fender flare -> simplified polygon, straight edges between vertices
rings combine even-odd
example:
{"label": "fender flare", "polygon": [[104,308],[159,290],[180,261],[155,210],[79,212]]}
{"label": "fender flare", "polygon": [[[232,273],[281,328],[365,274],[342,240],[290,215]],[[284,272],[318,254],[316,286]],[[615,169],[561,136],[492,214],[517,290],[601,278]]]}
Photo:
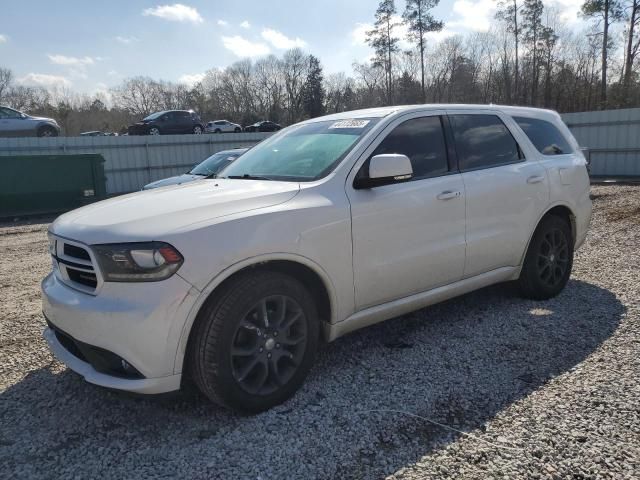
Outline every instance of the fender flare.
{"label": "fender flare", "polygon": [[251,257],[233,264],[220,272],[201,290],[196,300],[191,307],[182,328],[175,355],[174,364],[174,374],[182,373],[188,340],[194,323],[203,305],[213,292],[226,280],[243,269],[264,263],[275,261],[290,261],[306,266],[320,277],[327,291],[329,299],[331,316],[330,323],[337,317],[337,299],[334,285],[326,271],[317,263],[307,257],[298,254],[284,253],[269,253]]}
{"label": "fender flare", "polygon": [[[535,223],[534,227],[530,234],[524,250],[521,256],[520,264],[517,273],[515,277],[517,279],[520,274],[520,271],[524,263],[524,260],[528,251],[530,243],[537,228],[541,221],[553,208],[561,206],[566,208],[570,211],[572,216],[575,217],[575,212],[571,205],[565,202],[558,201],[549,205],[539,217]],[[573,232],[575,237],[575,232],[574,232],[575,226],[571,225],[572,231]],[[574,242],[577,239],[573,238]]]}

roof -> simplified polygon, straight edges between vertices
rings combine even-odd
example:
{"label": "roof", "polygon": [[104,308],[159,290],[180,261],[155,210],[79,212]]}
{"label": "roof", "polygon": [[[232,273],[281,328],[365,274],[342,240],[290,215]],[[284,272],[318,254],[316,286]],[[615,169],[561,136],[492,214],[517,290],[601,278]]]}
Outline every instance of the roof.
{"label": "roof", "polygon": [[309,121],[318,121],[363,118],[380,118],[397,113],[406,113],[414,111],[435,110],[490,110],[501,111],[512,115],[523,114],[542,116],[557,115],[555,111],[529,107],[509,106],[489,104],[422,104],[418,105],[407,105],[382,107],[356,110],[338,113],[312,119]]}

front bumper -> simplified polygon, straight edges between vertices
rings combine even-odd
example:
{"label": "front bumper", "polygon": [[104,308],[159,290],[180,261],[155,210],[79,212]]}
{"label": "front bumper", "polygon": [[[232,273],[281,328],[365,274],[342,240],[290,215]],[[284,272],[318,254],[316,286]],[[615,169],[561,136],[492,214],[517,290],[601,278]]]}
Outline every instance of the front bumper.
{"label": "front bumper", "polygon": [[43,313],[50,323],[77,342],[112,353],[134,367],[140,375],[136,378],[128,378],[99,371],[84,357],[63,344],[50,327],[45,330],[44,336],[56,357],[91,383],[111,388],[143,393],[162,393],[180,388],[181,372],[175,371],[176,355],[183,327],[189,312],[199,293],[194,287],[177,275],[163,281],[135,284],[106,282],[96,296],[78,291],[62,283],[53,273],[42,281]]}

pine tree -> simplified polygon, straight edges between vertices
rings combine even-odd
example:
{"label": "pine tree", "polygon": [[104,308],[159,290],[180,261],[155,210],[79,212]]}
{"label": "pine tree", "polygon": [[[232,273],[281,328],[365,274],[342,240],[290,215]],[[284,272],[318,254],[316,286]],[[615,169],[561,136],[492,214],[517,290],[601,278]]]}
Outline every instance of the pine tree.
{"label": "pine tree", "polygon": [[306,114],[309,118],[313,118],[322,115],[324,112],[325,91],[323,85],[323,71],[319,59],[313,55],[309,55],[309,67],[307,76],[303,90],[303,108]]}
{"label": "pine tree", "polygon": [[429,32],[440,31],[443,27],[443,22],[435,19],[429,11],[439,4],[439,0],[407,0],[403,18],[408,27],[409,33],[408,38],[415,43],[420,53],[421,77],[421,102],[426,102],[425,85],[425,75],[424,54],[426,46],[426,34]]}
{"label": "pine tree", "polygon": [[607,79],[608,57],[608,50],[610,47],[610,40],[609,29],[612,24],[622,19],[624,13],[618,0],[586,0],[582,7],[582,14],[586,17],[601,19],[603,27],[602,35],[601,70],[601,91],[600,98],[601,108],[605,108],[607,104]]}
{"label": "pine tree", "polygon": [[385,87],[387,98],[387,103],[392,105],[393,99],[393,82],[392,59],[393,54],[399,50],[398,46],[399,38],[395,35],[394,30],[398,25],[394,18],[396,13],[396,9],[394,0],[382,0],[379,5],[375,15],[376,20],[373,29],[367,32],[367,43],[375,50],[375,57],[373,61],[374,66],[382,66],[385,72]]}

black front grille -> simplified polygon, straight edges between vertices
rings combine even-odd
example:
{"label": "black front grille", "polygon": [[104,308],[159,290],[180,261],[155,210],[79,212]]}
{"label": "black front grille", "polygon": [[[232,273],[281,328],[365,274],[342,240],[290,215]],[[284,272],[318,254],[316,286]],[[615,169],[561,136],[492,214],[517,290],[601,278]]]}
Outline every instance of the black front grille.
{"label": "black front grille", "polygon": [[145,378],[137,369],[117,355],[107,350],[78,341],[54,325],[45,317],[48,325],[53,331],[56,337],[62,346],[73,355],[81,360],[90,364],[96,371],[107,374],[123,378],[134,379],[138,379]]}
{"label": "black front grille", "polygon": [[54,328],[50,322],[49,325],[53,330],[57,339],[61,343],[63,347],[76,357],[86,362],[87,360],[78,347],[73,339],[55,327]]}
{"label": "black front grille", "polygon": [[97,281],[96,274],[91,272],[86,272],[81,270],[77,270],[73,268],[67,266],[66,270],[70,280],[85,286],[95,289],[97,285]]}
{"label": "black front grille", "polygon": [[91,261],[90,255],[85,249],[71,244],[65,243],[64,246],[64,255],[71,257],[80,259],[88,261]]}

